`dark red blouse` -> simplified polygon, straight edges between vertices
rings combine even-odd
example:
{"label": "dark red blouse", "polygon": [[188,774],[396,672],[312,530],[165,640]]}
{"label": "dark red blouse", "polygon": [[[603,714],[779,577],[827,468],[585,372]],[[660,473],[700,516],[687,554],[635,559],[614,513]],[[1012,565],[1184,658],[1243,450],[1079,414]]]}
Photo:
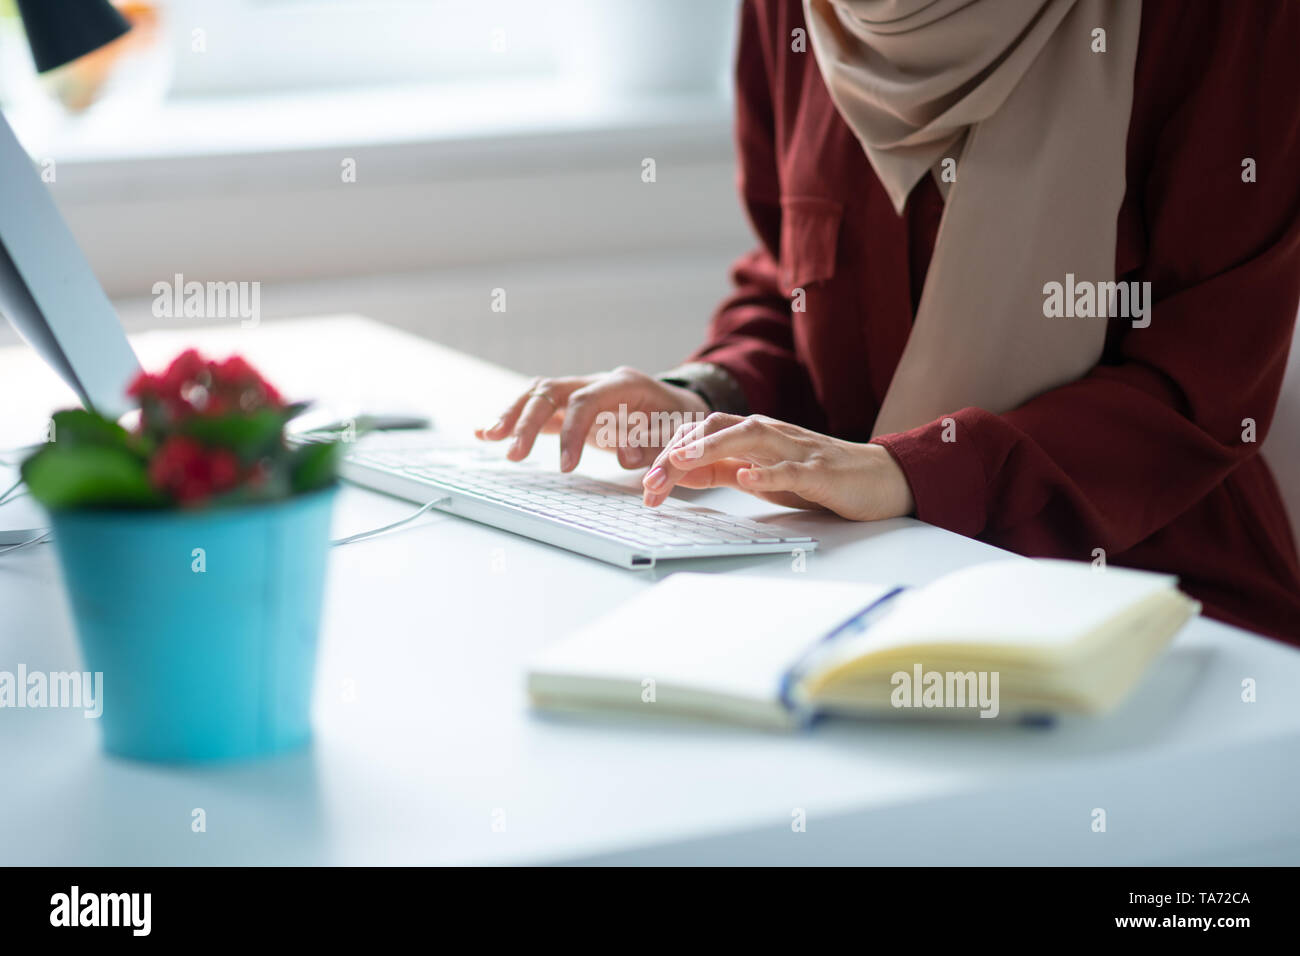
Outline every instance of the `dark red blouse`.
{"label": "dark red blouse", "polygon": [[[1117,276],[1151,283],[1155,302],[1147,329],[1112,319],[1102,362],[1089,374],[1000,416],[973,407],[953,411],[957,441],[942,442],[940,421],[881,439],[907,473],[921,520],[1024,554],[1091,560],[1099,547],[1109,563],[1173,572],[1212,616],[1300,644],[1300,564],[1276,483],[1258,452],[1276,405],[1300,295],[1300,3],[1187,3],[1182,0],[1145,0],[1127,157],[1128,190],[1118,219]],[[895,215],[861,148],[833,106],[810,51],[792,51],[793,30],[805,27],[799,0],[749,0],[744,4],[737,68],[737,118],[741,194],[761,244],[733,267],[734,292],[713,317],[708,343],[692,358],[721,364],[739,380],[752,410],[847,439],[866,440],[909,333],[942,213],[942,199],[929,176],[914,190],[902,217]],[[1243,419],[1257,422],[1257,443],[1243,441]],[[1243,182],[1243,160],[1255,160],[1256,182]],[[792,312],[790,295],[803,288],[806,310]]]}

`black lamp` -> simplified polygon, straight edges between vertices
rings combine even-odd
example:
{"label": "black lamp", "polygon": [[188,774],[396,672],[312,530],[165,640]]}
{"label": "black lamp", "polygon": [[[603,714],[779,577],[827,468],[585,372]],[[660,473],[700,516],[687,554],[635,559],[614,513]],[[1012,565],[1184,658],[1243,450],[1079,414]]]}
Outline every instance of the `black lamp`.
{"label": "black lamp", "polygon": [[16,0],[38,73],[42,73],[63,65],[100,47],[125,34],[131,25],[108,0]]}

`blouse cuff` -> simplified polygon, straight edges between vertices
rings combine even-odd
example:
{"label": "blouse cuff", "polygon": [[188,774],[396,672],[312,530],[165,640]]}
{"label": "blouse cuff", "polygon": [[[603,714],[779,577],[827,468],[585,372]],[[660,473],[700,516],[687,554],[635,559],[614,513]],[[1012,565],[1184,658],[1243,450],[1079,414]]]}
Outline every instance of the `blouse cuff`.
{"label": "blouse cuff", "polygon": [[876,437],[870,441],[886,448],[902,469],[911,489],[918,519],[969,537],[976,537],[986,526],[987,478],[967,412],[979,413],[977,409],[969,409],[910,430]]}

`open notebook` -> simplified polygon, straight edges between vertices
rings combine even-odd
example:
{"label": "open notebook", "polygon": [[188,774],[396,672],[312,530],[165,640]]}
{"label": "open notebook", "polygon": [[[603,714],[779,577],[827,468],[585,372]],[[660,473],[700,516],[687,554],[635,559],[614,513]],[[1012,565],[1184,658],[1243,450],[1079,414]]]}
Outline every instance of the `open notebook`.
{"label": "open notebook", "polygon": [[1017,559],[981,564],[954,572],[920,588],[897,588],[783,578],[676,573],[575,635],[547,649],[530,667],[527,687],[534,706],[550,709],[612,708],[687,713],[775,728],[799,726],[815,713],[1008,717],[1108,710],[1128,695],[1150,662],[1200,606],[1178,590],[1172,576],[1115,568],[1098,570],[1085,563]]}

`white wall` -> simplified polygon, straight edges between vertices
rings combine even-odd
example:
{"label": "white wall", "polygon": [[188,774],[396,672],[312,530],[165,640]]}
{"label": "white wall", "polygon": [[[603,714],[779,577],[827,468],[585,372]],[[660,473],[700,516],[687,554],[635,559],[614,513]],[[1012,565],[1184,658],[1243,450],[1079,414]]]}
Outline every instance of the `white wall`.
{"label": "white wall", "polygon": [[[152,285],[181,273],[186,280],[261,281],[263,320],[323,312],[356,311],[526,371],[548,374],[601,368],[624,362],[654,369],[671,365],[698,342],[709,314],[725,291],[727,264],[751,242],[737,201],[728,106],[722,101],[686,97],[634,110],[619,122],[397,141],[290,144],[271,150],[248,148],[239,133],[240,112],[231,106],[225,153],[221,153],[220,110],[186,126],[181,115],[174,125],[186,142],[165,144],[171,155],[75,155],[61,159],[53,194],[103,285],[132,329],[180,322],[151,315]],[[490,310],[492,291],[506,289],[506,314]],[[343,182],[342,162],[356,161],[356,182]],[[655,160],[655,183],[643,182],[643,160]],[[191,138],[215,135],[217,152]],[[246,123],[275,124],[264,112]]]}

